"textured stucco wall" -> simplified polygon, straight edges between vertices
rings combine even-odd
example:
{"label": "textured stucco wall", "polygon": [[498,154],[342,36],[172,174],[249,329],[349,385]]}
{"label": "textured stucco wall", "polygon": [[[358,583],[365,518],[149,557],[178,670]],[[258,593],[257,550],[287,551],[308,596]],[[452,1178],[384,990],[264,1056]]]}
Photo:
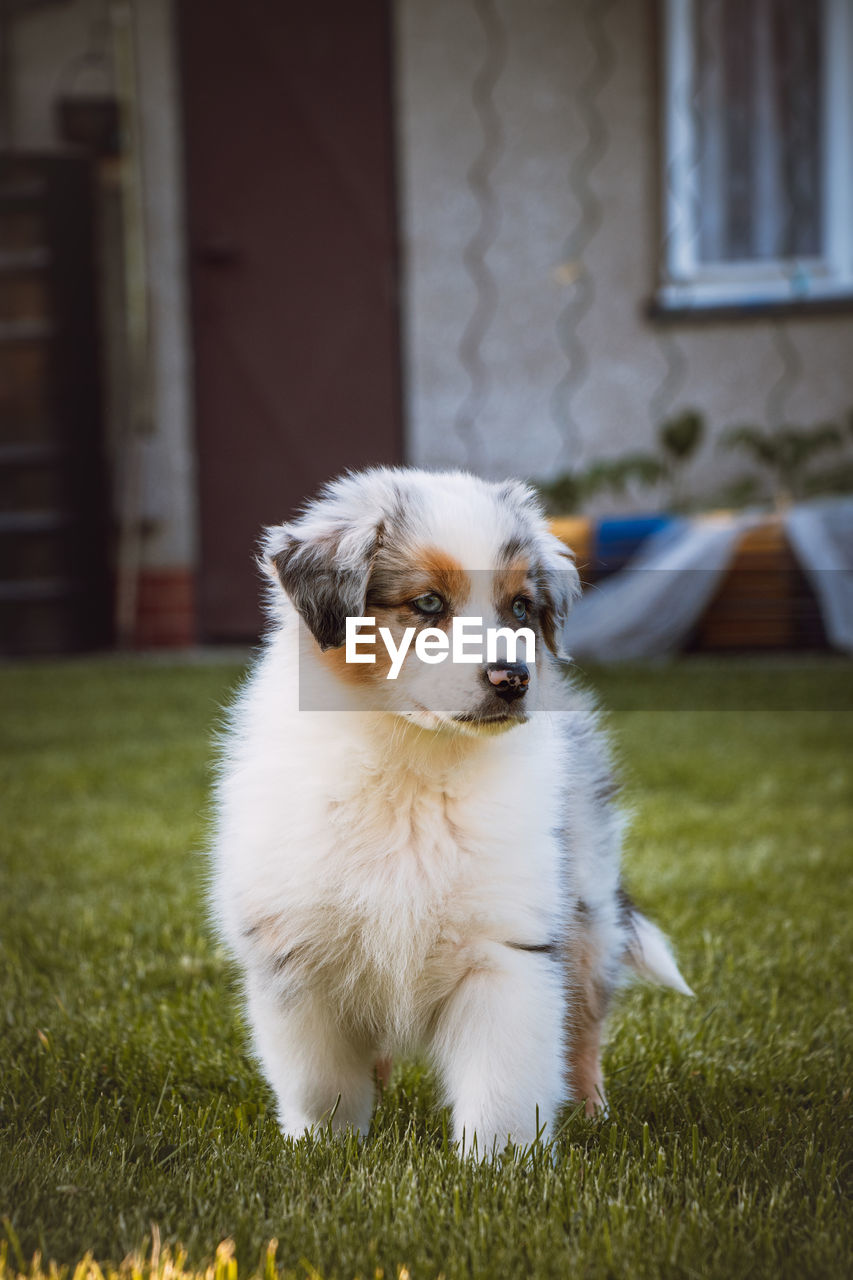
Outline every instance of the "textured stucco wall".
{"label": "textured stucco wall", "polygon": [[656,424],[680,408],[702,409],[712,436],[691,468],[694,487],[710,492],[741,465],[715,448],[713,437],[735,422],[807,424],[841,415],[853,405],[853,316],[656,325],[643,314],[656,282],[659,256],[655,6],[643,0],[396,0],[398,127],[402,223],[409,457],[421,465],[467,464],[489,475],[550,476],[575,463],[652,446]]}

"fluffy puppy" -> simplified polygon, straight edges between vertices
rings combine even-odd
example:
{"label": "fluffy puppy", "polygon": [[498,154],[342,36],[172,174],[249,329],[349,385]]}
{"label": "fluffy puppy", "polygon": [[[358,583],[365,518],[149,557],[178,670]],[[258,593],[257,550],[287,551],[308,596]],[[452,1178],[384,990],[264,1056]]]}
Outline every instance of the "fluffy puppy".
{"label": "fluffy puppy", "polygon": [[[533,491],[519,482],[488,483],[468,474],[376,469],[335,480],[292,522],[267,530],[261,564],[270,581],[271,625],[264,650],[231,712],[218,785],[212,887],[215,916],[244,973],[248,1018],[257,1054],[276,1095],[282,1131],[295,1137],[323,1123],[367,1131],[374,1101],[374,1067],[387,1055],[426,1051],[438,1072],[452,1111],[454,1136],[485,1151],[534,1139],[537,1120],[550,1131],[562,1103],[585,1098],[588,1111],[605,1104],[599,1043],[608,1003],[626,965],[678,990],[688,991],[660,931],[635,910],[620,886],[620,821],[608,750],[590,701],[566,680],[560,635],[579,582],[569,551],[550,533]],[[435,650],[458,617],[482,619],[484,628],[529,628],[535,635],[535,662],[495,651],[492,661],[424,661],[411,645],[393,680],[388,649],[377,643],[374,663],[346,661],[346,618],[372,617],[399,649],[406,629],[431,630]]]}

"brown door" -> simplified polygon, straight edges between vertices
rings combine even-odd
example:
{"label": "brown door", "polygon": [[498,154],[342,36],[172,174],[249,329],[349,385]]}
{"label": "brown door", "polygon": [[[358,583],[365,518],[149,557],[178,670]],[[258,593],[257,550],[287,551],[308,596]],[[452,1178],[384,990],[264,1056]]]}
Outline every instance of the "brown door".
{"label": "brown door", "polygon": [[259,583],[252,559],[260,527],[285,518],[323,482],[343,469],[401,459],[401,438],[389,16],[387,0],[179,0],[187,175],[200,511],[200,632],[208,640],[253,637],[260,626]]}

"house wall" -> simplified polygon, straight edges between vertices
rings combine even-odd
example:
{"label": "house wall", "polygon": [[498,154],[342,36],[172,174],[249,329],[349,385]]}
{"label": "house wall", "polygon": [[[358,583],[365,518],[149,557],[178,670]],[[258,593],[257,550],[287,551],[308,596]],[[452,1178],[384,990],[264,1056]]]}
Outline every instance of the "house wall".
{"label": "house wall", "polygon": [[[734,422],[808,424],[841,416],[853,406],[853,315],[658,324],[645,317],[660,259],[655,5],[651,0],[396,0],[396,110],[407,388],[407,460],[424,466],[466,465],[492,476],[514,474],[543,479],[596,458],[651,447],[660,420],[689,406],[704,412],[713,437],[692,465],[693,486],[709,494],[741,465],[714,447],[714,438]],[[142,602],[169,599],[172,618],[190,635],[197,518],[196,447],[192,425],[179,87],[172,0],[134,0],[145,236],[152,338],[152,427],[139,452]],[[57,93],[73,84],[75,60],[97,41],[108,9],[102,0],[68,0],[19,12],[10,23],[14,144],[24,150],[58,147],[52,106]],[[129,417],[122,286],[120,197],[115,168],[101,167],[104,340],[108,357],[108,421],[118,509],[125,503],[122,470]],[[651,506],[658,495],[635,493],[619,505]]]}
{"label": "house wall", "polygon": [[[128,399],[122,201],[118,167],[109,160],[98,165],[100,287],[108,450],[113,478],[113,501],[117,525],[130,501],[130,518],[142,533],[138,549],[142,577],[138,585],[142,613],[158,613],[153,629],[143,617],[141,637],[188,639],[192,628],[192,572],[196,551],[195,458],[191,418],[181,136],[172,0],[137,0],[131,7],[137,95],[136,127],[139,139],[143,234],[150,333],[150,424],[135,446],[128,445],[134,414]],[[113,38],[104,0],[72,0],[19,13],[11,22],[12,144],[22,150],[48,151],[63,145],[55,127],[54,104],[58,92],[110,92],[114,89]],[[85,64],[79,59],[92,49],[103,53],[103,59]],[[169,596],[165,613],[157,603]]]}
{"label": "house wall", "polygon": [[[842,416],[853,406],[853,315],[660,323],[645,318],[660,260],[656,21],[654,4],[643,0],[397,0],[398,132],[405,290],[408,445],[410,460],[421,465],[468,465],[492,477],[509,473],[544,479],[597,457],[652,447],[656,425],[677,411],[693,406],[705,414],[710,438],[691,466],[688,484],[709,495],[742,465],[715,446],[722,429],[738,422],[805,425]],[[628,505],[654,505],[655,494],[634,493]]]}

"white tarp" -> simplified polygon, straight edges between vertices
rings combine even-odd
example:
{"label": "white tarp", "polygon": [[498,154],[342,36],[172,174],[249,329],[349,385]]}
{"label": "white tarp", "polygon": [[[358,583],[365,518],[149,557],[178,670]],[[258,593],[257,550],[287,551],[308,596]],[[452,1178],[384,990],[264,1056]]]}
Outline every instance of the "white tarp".
{"label": "white tarp", "polygon": [[853,653],[853,499],[844,497],[810,502],[793,507],[786,515],[786,531],[792,547],[818,599],[828,640],[836,648]]}
{"label": "white tarp", "polygon": [[[602,663],[663,657],[677,651],[703,613],[733,559],[743,534],[766,518],[761,513],[749,512],[679,520],[649,538],[622,571],[589,587],[570,615],[565,634],[566,650],[574,657]],[[816,594],[829,641],[834,647],[853,653],[853,499],[844,497],[798,504],[785,515],[785,528],[793,549]]]}
{"label": "white tarp", "polygon": [[614,662],[667,656],[679,648],[704,611],[731,562],[744,531],[761,521],[761,515],[747,513],[735,515],[725,514],[678,521],[648,538],[624,570],[589,587],[570,615],[565,633],[567,650],[570,656],[602,662]]}

